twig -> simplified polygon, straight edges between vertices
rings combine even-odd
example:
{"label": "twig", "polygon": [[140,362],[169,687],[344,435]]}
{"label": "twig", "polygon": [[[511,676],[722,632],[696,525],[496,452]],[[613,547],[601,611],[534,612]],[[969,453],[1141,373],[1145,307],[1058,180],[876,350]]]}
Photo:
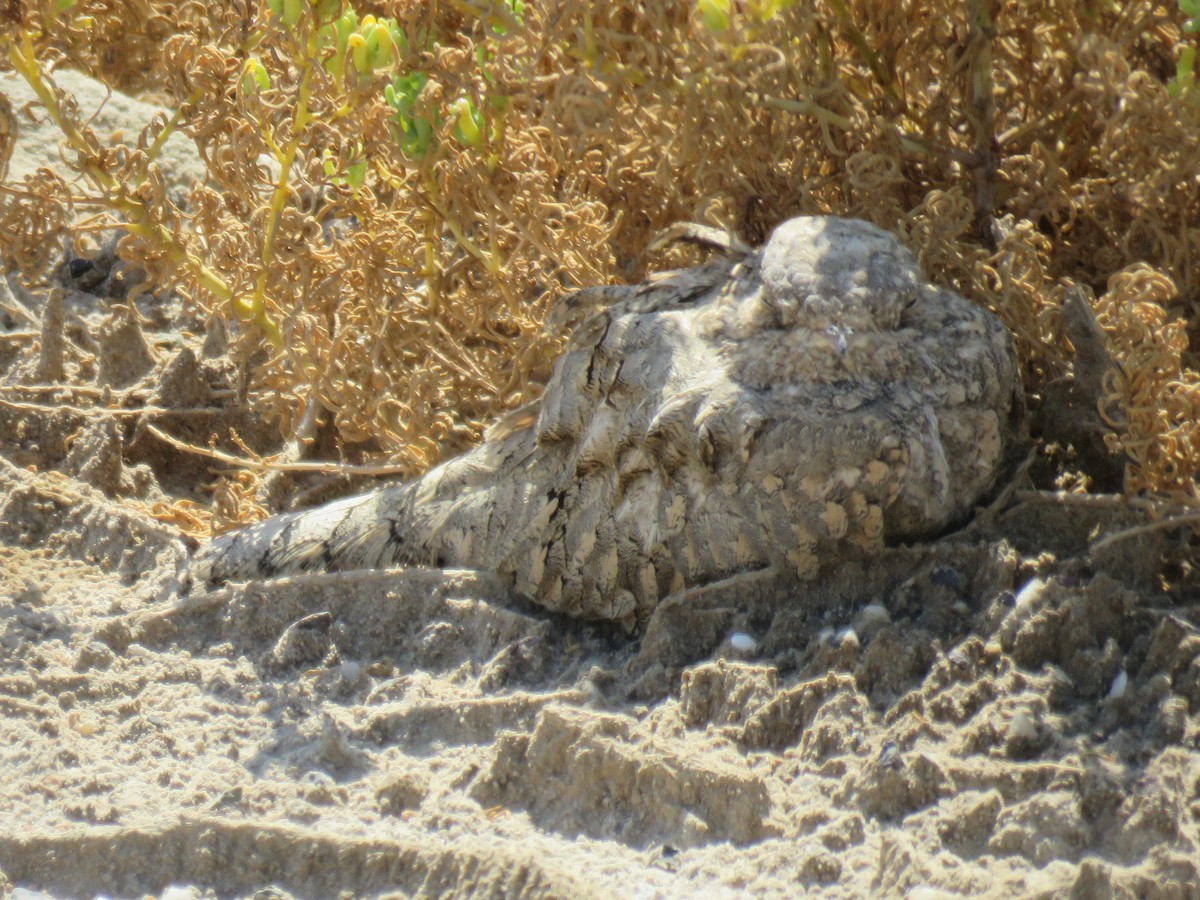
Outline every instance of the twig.
{"label": "twig", "polygon": [[1089,554],[1093,554],[1115,543],[1158,530],[1169,528],[1181,525],[1200,524],[1200,511],[1192,511],[1135,526],[1116,532],[1098,540],[1089,546]]}
{"label": "twig", "polygon": [[761,106],[814,117],[819,120],[835,126],[844,130],[850,130],[854,124],[851,120],[824,107],[811,100],[801,100],[766,96],[761,98],[759,102]]}
{"label": "twig", "polygon": [[999,147],[995,133],[996,106],[994,94],[992,44],[996,32],[994,18],[998,8],[998,0],[968,0],[971,35],[967,50],[969,56],[967,117],[974,135],[974,148],[977,161],[972,168],[975,190],[975,219],[978,235],[985,245],[994,249],[999,240],[994,230],[996,181],[999,164]]}
{"label": "twig", "polygon": [[[31,383],[31,384],[0,385],[0,393],[10,393],[39,394],[68,392],[89,397],[109,397],[117,401],[138,400],[144,401],[152,393],[144,388],[137,387],[114,391],[109,387],[97,387],[85,384],[75,385],[67,383],[53,384]],[[210,395],[216,399],[225,399],[236,396],[237,392],[231,389],[222,388],[209,391]]]}
{"label": "twig", "polygon": [[278,463],[241,457],[210,448],[206,448],[187,443],[164,432],[152,425],[147,425],[147,431],[177,449],[237,467],[257,471],[282,471],[300,473],[381,476],[411,473],[411,465],[357,465],[338,463],[304,462]]}
{"label": "twig", "polygon": [[848,6],[843,0],[829,0],[828,4],[833,10],[846,38],[858,51],[887,95],[903,104],[904,100],[896,87],[894,75],[876,53],[863,33],[858,27]]}
{"label": "twig", "polygon": [[127,417],[152,416],[156,417],[179,416],[212,416],[226,414],[228,410],[218,407],[192,407],[176,408],[149,406],[133,408],[91,407],[82,407],[69,404],[57,404],[11,401],[0,398],[0,406],[17,411],[32,412],[50,412],[67,413],[87,417],[94,416]]}
{"label": "twig", "polygon": [[1025,477],[1036,459],[1038,454],[1038,448],[1034,446],[1013,473],[1008,482],[993,501],[981,512],[980,516],[990,520],[1001,510],[1005,508],[1017,492],[1018,486]]}
{"label": "twig", "polygon": [[[292,470],[283,467],[301,461],[306,449],[313,441],[317,433],[322,405],[313,393],[306,402],[301,416],[286,446],[277,455],[277,468],[273,469],[260,482],[255,492],[257,501],[266,506],[271,506],[271,497],[280,484],[283,477]],[[233,439],[240,449],[248,453],[252,453],[251,449],[243,443],[235,432]]]}

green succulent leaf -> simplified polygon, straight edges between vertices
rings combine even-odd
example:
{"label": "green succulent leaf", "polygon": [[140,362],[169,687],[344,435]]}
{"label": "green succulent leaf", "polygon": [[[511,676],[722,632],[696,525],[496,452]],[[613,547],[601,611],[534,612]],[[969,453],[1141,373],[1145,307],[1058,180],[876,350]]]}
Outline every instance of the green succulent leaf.
{"label": "green succulent leaf", "polygon": [[731,24],[730,11],[730,0],[698,0],[698,5],[704,20],[706,28],[712,32],[722,32],[729,29]]}

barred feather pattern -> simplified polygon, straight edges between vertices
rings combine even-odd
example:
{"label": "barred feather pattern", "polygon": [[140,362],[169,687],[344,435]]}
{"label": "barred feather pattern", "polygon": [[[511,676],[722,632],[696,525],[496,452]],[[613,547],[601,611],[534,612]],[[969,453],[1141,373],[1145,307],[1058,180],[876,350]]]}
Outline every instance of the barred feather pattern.
{"label": "barred feather pattern", "polygon": [[494,570],[515,589],[555,611],[592,619],[643,620],[662,597],[745,570],[774,566],[808,580],[839,559],[876,552],[885,542],[927,536],[963,519],[995,482],[1019,429],[1023,398],[1012,337],[996,317],[953,292],[927,283],[912,256],[893,236],[867,222],[831,217],[802,217],[782,223],[758,252],[734,246],[708,265],[657,276],[643,285],[586,289],[566,299],[552,317],[575,328],[538,405],[493,428],[479,446],[418,478],[309,510],[286,513],[213,541],[192,561],[191,582],[204,585],[290,573],[413,565]]}

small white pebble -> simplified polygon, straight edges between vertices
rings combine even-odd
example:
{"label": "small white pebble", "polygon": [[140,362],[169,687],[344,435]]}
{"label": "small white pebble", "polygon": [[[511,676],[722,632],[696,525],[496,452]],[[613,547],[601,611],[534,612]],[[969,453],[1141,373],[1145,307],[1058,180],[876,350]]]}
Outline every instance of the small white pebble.
{"label": "small white pebble", "polygon": [[859,611],[856,624],[859,628],[870,625],[878,625],[887,624],[891,622],[890,614],[887,608],[880,604],[873,603],[865,606]]}
{"label": "small white pebble", "polygon": [[1040,598],[1047,585],[1046,581],[1040,578],[1034,577],[1024,585],[1016,595],[1014,601],[1014,607],[1020,608],[1031,604]]}
{"label": "small white pebble", "polygon": [[730,636],[729,641],[731,647],[740,654],[752,654],[758,650],[758,642],[748,634],[744,632],[735,632]]}
{"label": "small white pebble", "polygon": [[1018,710],[1014,715],[1009,724],[1009,734],[1010,738],[1026,739],[1034,739],[1037,735],[1037,729],[1032,719],[1026,711],[1022,710]]}
{"label": "small white pebble", "polygon": [[857,632],[852,628],[846,628],[837,634],[837,643],[839,647],[849,646],[853,647],[857,647],[861,644]]}
{"label": "small white pebble", "polygon": [[1107,695],[1107,699],[1112,700],[1118,699],[1124,696],[1126,692],[1128,684],[1128,677],[1126,671],[1122,668],[1114,678],[1109,691]]}
{"label": "small white pebble", "polygon": [[362,668],[360,663],[352,661],[346,661],[341,664],[340,669],[340,674],[345,683],[352,684],[356,683],[361,673]]}

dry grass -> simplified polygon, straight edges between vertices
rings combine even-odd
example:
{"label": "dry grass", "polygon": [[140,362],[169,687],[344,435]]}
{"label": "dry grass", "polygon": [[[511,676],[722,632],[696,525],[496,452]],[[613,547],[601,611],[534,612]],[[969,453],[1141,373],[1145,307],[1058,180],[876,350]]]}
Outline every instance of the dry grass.
{"label": "dry grass", "polygon": [[[1090,295],[1115,360],[1100,406],[1114,429],[1110,444],[1128,454],[1126,488],[1198,502],[1200,391],[1197,361],[1200,272],[1200,103],[1195,90],[1167,91],[1187,36],[1174,3],[1016,0],[1009,2],[794,2],[764,22],[753,13],[769,4],[735,1],[732,29],[712,33],[694,2],[529,2],[521,23],[499,38],[489,27],[507,8],[495,0],[359,3],[357,12],[396,16],[408,37],[394,67],[365,80],[312,68],[305,88],[303,38],[266,18],[259,3],[83,0],[71,13],[92,16],[92,28],[55,26],[37,47],[41,61],[84,67],[119,89],[165,93],[182,109],[177,128],[194,137],[210,166],[211,184],[196,189],[187,212],[172,208],[148,154],[117,154],[79,125],[91,151],[78,154],[80,169],[107,172],[170,238],[147,231],[126,237],[121,253],[145,267],[156,285],[184,292],[202,308],[278,327],[285,340],[272,348],[258,327],[242,328],[240,353],[271,352],[255,369],[252,400],[289,435],[312,398],[332,412],[343,441],[375,440],[376,454],[417,472],[476,438],[489,420],[535,396],[557,347],[540,329],[549,303],[575,286],[637,277],[686,257],[647,258],[653,233],[681,219],[722,225],[755,242],[788,215],[822,212],[863,217],[901,234],[933,276],[998,313],[1016,333],[1030,392],[1070,371],[1060,303],[1075,285]],[[0,252],[33,281],[77,208],[105,207],[103,179],[75,183],[45,172],[0,197]],[[396,74],[427,73],[416,109],[438,128],[429,153],[410,159],[396,141],[382,87]],[[452,136],[454,100],[467,97],[485,117],[481,145],[465,146]],[[43,2],[9,2],[9,20],[36,32]],[[248,92],[241,76],[251,55],[271,74],[271,89]],[[365,160],[366,182],[356,189],[330,179],[327,159],[337,177]],[[296,151],[289,184],[277,178],[286,148]],[[142,146],[150,148],[164,123],[148,123]],[[265,306],[256,314],[246,303],[261,285]],[[296,122],[302,98],[313,118]]]}

